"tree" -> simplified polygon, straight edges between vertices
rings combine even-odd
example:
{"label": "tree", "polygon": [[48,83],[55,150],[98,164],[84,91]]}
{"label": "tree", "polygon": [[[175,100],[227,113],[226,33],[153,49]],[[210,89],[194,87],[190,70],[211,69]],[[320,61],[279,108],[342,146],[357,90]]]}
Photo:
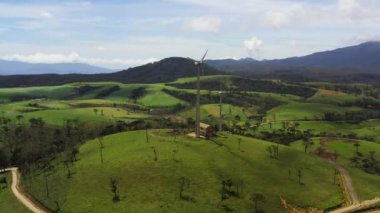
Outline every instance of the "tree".
{"label": "tree", "polygon": [[118,202],[120,199],[118,192],[118,181],[114,178],[111,177],[110,180],[110,184],[111,190],[113,194],[113,199],[112,197],[113,202]]}
{"label": "tree", "polygon": [[154,161],[157,161],[158,160],[157,156],[157,152],[155,148],[156,147],[151,146],[153,147],[151,147],[154,154]]}
{"label": "tree", "polygon": [[307,152],[308,148],[314,144],[314,143],[309,137],[305,137],[303,140],[304,150],[305,154]]}
{"label": "tree", "polygon": [[302,175],[303,177],[302,170],[300,169],[298,169],[298,174],[297,172],[298,180],[299,184],[302,185],[303,185],[302,180]]}
{"label": "tree", "polygon": [[237,139],[238,145],[238,146],[239,151],[243,151],[241,149],[241,143],[242,139],[240,138]]}
{"label": "tree", "polygon": [[104,147],[103,142],[103,137],[98,137],[99,146],[100,154],[101,163],[104,163],[103,158],[103,151]]}
{"label": "tree", "polygon": [[144,87],[141,87],[137,88],[133,90],[132,89],[131,95],[131,99],[133,99],[134,103],[137,103],[137,99],[143,96],[146,92],[146,88]]}
{"label": "tree", "polygon": [[266,200],[265,196],[259,193],[253,193],[251,196],[251,201],[255,202],[254,203],[256,213],[257,212],[259,211],[258,205],[260,202],[264,202]]}
{"label": "tree", "polygon": [[334,169],[334,173],[333,182],[334,186],[336,183],[336,177],[339,173],[340,172],[336,169]]}
{"label": "tree", "polygon": [[4,169],[8,166],[8,159],[5,153],[5,152],[0,149],[0,171]]}
{"label": "tree", "polygon": [[354,144],[354,145],[356,149],[356,153],[360,152],[359,151],[360,144],[361,143],[357,142],[355,143]]}
{"label": "tree", "polygon": [[332,156],[334,161],[336,162],[339,156],[339,153],[335,150]]}

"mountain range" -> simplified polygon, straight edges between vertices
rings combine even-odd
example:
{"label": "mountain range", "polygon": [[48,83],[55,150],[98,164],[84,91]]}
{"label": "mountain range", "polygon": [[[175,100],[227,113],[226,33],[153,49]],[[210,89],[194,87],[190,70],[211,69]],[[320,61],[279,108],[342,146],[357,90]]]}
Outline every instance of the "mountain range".
{"label": "mountain range", "polygon": [[206,63],[222,71],[240,73],[265,73],[287,69],[298,70],[321,70],[319,71],[327,70],[331,71],[334,70],[338,71],[347,70],[355,72],[361,72],[380,73],[380,42],[372,41],[353,46],[346,47],[328,51],[314,53],[312,54],[300,57],[294,57],[282,59],[266,60],[261,61],[250,58],[236,60],[232,59],[212,60],[207,60]]}
{"label": "mountain range", "polygon": [[37,74],[42,74],[51,73],[60,74],[81,73],[86,74],[97,73],[107,73],[113,71],[110,69],[90,65],[83,63],[58,63],[54,64],[42,63],[29,63],[16,61],[0,60],[0,75],[13,75],[20,74],[24,75]]}
{"label": "mountain range", "polygon": [[[356,46],[352,46],[329,51],[315,53],[307,56],[272,60],[264,60],[260,61],[251,58],[247,58],[238,60],[231,59],[215,60],[207,60],[205,66],[205,75],[230,74],[237,74],[242,76],[271,78],[272,77],[296,81],[315,80],[348,81],[380,83],[380,42],[368,42]],[[0,70],[8,70],[8,73],[14,73],[13,71],[20,68],[38,73],[42,72],[55,73],[53,74],[15,75],[0,75],[0,87],[9,87],[55,85],[73,82],[83,82],[112,81],[126,83],[148,83],[169,82],[182,77],[188,77],[195,76],[197,72],[193,59],[177,57],[170,57],[157,62],[151,63],[117,72],[111,72],[106,69],[84,64],[71,63],[67,64],[25,64],[21,62],[12,62],[0,61]],[[61,73],[76,73],[74,74],[59,74]],[[86,73],[84,74],[79,74],[75,72]],[[94,72],[105,72],[103,73],[92,73]],[[12,64],[16,64],[13,68]]]}
{"label": "mountain range", "polygon": [[[140,66],[117,72],[96,74],[65,74],[61,75],[57,74],[23,75],[18,75],[0,76],[0,87],[12,87],[56,85],[67,83],[76,82],[90,82],[111,81],[125,83],[151,83],[170,82],[182,77],[192,77],[197,73],[197,69],[192,59],[177,57],[170,57],[162,60],[158,62],[150,63]],[[204,65],[204,75],[209,75],[226,74],[218,70],[207,65]]]}

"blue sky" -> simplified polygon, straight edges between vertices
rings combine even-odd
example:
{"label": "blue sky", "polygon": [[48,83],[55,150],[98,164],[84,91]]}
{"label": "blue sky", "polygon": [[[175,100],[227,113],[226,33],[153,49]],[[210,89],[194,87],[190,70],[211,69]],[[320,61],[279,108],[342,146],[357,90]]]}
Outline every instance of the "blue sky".
{"label": "blue sky", "polygon": [[303,55],[318,51],[352,45],[367,41],[380,39],[380,1],[376,0],[208,0],[103,0],[84,1],[78,0],[65,1],[51,0],[20,0],[16,1],[2,0],[0,4],[0,59],[51,63],[64,62],[83,62],[111,68],[125,68],[172,56],[199,58],[205,50],[209,48],[209,58],[236,58],[251,57],[259,59],[269,59]]}

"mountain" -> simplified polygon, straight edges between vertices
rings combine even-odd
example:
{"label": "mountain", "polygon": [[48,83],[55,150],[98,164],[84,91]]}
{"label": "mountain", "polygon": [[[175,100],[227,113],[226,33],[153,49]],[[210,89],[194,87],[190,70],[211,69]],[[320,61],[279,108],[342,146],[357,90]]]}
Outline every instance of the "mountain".
{"label": "mountain", "polygon": [[54,64],[40,63],[27,63],[23,62],[15,61],[0,60],[0,75],[6,75],[29,74],[39,74],[54,73],[59,74],[80,73],[84,74],[97,73],[104,73],[111,72],[112,70],[100,67],[90,65],[82,63],[58,63]]}
{"label": "mountain", "polygon": [[[64,75],[54,74],[28,75],[20,75],[0,76],[0,87],[10,87],[33,86],[57,85],[61,84],[75,82],[90,82],[111,81],[125,83],[158,83],[174,81],[178,78],[196,76],[197,72],[197,69],[194,64],[194,60],[185,58],[175,57],[164,59],[158,62],[151,63],[121,71],[112,73],[92,74],[62,74]],[[204,69],[204,75],[213,75],[224,74],[224,73],[205,64]]]}
{"label": "mountain", "polygon": [[229,59],[219,60],[209,60],[205,62],[210,65],[227,72],[244,73],[259,73],[263,72],[265,73],[284,70],[301,70],[305,71],[309,70],[327,70],[332,71],[348,69],[352,72],[361,72],[380,73],[380,42],[367,42],[355,46],[351,46],[328,51],[320,52],[300,57],[294,57],[282,59],[257,61],[253,59],[251,60],[244,59],[238,60]]}
{"label": "mountain", "polygon": [[320,52],[305,56],[301,57],[295,57],[277,60],[273,60],[265,61],[262,63],[271,64],[294,66],[314,67],[331,68],[351,68],[364,71],[380,71],[380,42],[367,42],[359,45],[336,49],[335,50]]}

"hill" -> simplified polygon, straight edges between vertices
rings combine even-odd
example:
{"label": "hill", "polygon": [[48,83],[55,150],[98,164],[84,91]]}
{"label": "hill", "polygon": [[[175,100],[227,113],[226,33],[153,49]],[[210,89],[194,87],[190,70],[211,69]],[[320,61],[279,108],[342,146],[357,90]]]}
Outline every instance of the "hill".
{"label": "hill", "polygon": [[[339,186],[333,185],[330,177],[333,170],[329,164],[321,159],[304,153],[290,147],[279,145],[279,160],[270,158],[265,150],[272,144],[261,140],[224,134],[212,141],[193,139],[183,135],[175,137],[167,130],[149,130],[149,142],[145,141],[145,130],[121,133],[104,137],[104,164],[100,160],[98,144],[98,140],[89,141],[80,148],[79,160],[72,166],[73,176],[68,179],[65,170],[60,161],[53,161],[55,170],[47,177],[50,184],[50,197],[46,197],[44,175],[37,170],[25,184],[29,186],[29,190],[42,203],[53,209],[59,204],[63,212],[197,212],[223,212],[227,210],[239,212],[252,212],[254,204],[250,199],[251,194],[256,193],[263,194],[267,199],[258,207],[266,212],[279,212],[283,211],[280,197],[290,203],[304,207],[314,206],[323,209],[338,205],[343,201]],[[117,181],[120,202],[112,202],[112,193],[109,185],[111,177]],[[296,173],[300,168],[303,172],[302,184],[299,184]],[[237,140],[241,140],[241,148],[237,144]],[[231,186],[223,186],[228,182]]]}
{"label": "hill", "polygon": [[107,73],[112,71],[112,70],[101,67],[89,65],[84,63],[58,63],[54,64],[40,63],[27,63],[23,62],[15,61],[0,60],[0,75],[8,75],[23,74],[21,75],[39,74],[54,73],[59,74],[80,73],[84,74],[95,73]]}
{"label": "hill", "polygon": [[[196,76],[197,70],[192,59],[176,57],[164,59],[158,62],[148,64],[113,73],[93,74],[66,74],[62,75],[56,74],[28,75],[20,75],[0,76],[0,87],[11,87],[34,86],[59,85],[74,82],[90,82],[111,81],[125,83],[153,83],[170,82],[182,77],[189,77]],[[212,75],[223,74],[223,73],[205,64],[204,71],[204,75]]]}

